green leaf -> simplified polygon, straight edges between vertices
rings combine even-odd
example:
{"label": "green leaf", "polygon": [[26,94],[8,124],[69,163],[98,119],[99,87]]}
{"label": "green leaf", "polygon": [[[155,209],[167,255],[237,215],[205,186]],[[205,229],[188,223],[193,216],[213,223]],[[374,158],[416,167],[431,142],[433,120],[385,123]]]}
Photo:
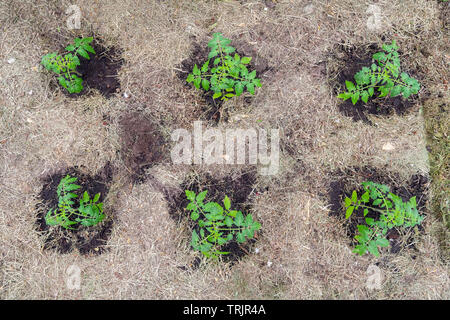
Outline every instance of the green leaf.
{"label": "green leaf", "polygon": [[234,52],[235,52],[236,49],[232,47],[228,46],[229,47],[225,47],[223,50],[225,53],[230,54]]}
{"label": "green leaf", "polygon": [[361,99],[364,103],[366,103],[368,102],[369,95],[368,91],[364,90],[363,92],[362,90]]}
{"label": "green leaf", "polygon": [[196,196],[196,202],[201,203],[202,203],[205,198],[208,191],[206,190],[200,193]]}
{"label": "green leaf", "polygon": [[222,96],[222,92],[218,91],[220,92],[215,92],[213,96],[213,99],[216,99]]}
{"label": "green leaf", "polygon": [[191,201],[195,201],[195,196],[196,196],[195,192],[189,190],[185,190],[185,192],[187,199]]}
{"label": "green leaf", "polygon": [[77,48],[79,49],[76,52],[76,53],[89,60],[90,60],[90,57],[88,53],[85,49],[81,48]]}
{"label": "green leaf", "polygon": [[377,257],[379,257],[379,253],[376,241],[375,240],[371,240],[373,241],[370,241],[368,246],[367,248],[370,253]]}
{"label": "green leaf", "polygon": [[231,219],[228,215],[227,218],[226,216],[224,222],[227,227],[232,227],[233,223],[232,217]]}
{"label": "green leaf", "polygon": [[255,90],[254,85],[253,83],[249,83],[248,85],[247,83],[247,87],[246,85],[248,91],[253,95],[255,94]]}
{"label": "green leaf", "polygon": [[195,64],[193,70],[193,75],[200,76],[201,74],[200,70],[197,65],[198,64]]}
{"label": "green leaf", "polygon": [[231,206],[231,202],[228,196],[225,196],[224,201],[223,199],[224,206],[226,210],[229,210]]}
{"label": "green leaf", "polygon": [[191,242],[191,246],[196,250],[198,250],[198,245],[199,237],[196,231],[194,230],[192,233]]}
{"label": "green leaf", "polygon": [[367,203],[369,201],[370,197],[370,196],[369,192],[365,192],[361,197],[362,202]]}
{"label": "green leaf", "polygon": [[394,86],[391,91],[390,95],[392,96],[390,97],[395,97],[401,94],[402,92],[402,88],[404,87],[400,86]]}
{"label": "green leaf", "polygon": [[381,247],[388,247],[389,245],[389,240],[388,240],[385,238],[380,238],[382,239],[377,239],[376,242],[377,245]]}
{"label": "green leaf", "polygon": [[237,215],[239,211],[235,210],[232,210],[227,214],[232,217],[236,217],[236,215]]}
{"label": "green leaf", "polygon": [[241,63],[244,64],[249,64],[251,62],[252,58],[253,57],[244,57],[241,59]]}
{"label": "green leaf", "polygon": [[59,76],[58,78],[59,84],[65,88],[69,87],[68,86],[68,82],[66,80],[63,76]]}
{"label": "green leaf", "polygon": [[245,241],[245,237],[243,233],[241,232],[239,232],[236,237],[236,241],[239,243],[244,243]]}
{"label": "green leaf", "polygon": [[377,200],[373,201],[372,205],[377,206],[382,203],[382,199],[375,199]]}
{"label": "green leaf", "polygon": [[351,91],[352,92],[356,89],[354,84],[352,83],[354,82],[348,81],[346,79],[345,83],[347,90]]}
{"label": "green leaf", "polygon": [[352,203],[351,199],[347,197],[346,197],[344,201],[345,205],[345,207],[347,207],[351,205]]}
{"label": "green leaf", "polygon": [[75,46],[73,45],[68,45],[65,49],[65,50],[70,51],[74,51],[75,50]]}
{"label": "green leaf", "polygon": [[202,86],[205,91],[208,91],[210,87],[210,82],[206,79],[202,79]]}
{"label": "green leaf", "polygon": [[354,105],[358,102],[360,95],[361,94],[357,91],[353,93],[351,98],[352,100],[352,104]]}
{"label": "green leaf", "polygon": [[350,98],[351,98],[352,94],[348,92],[342,92],[344,93],[340,93],[337,97],[343,99],[344,101]]}
{"label": "green leaf", "polygon": [[375,54],[374,53],[373,58],[374,60],[384,62],[386,58],[386,56],[384,52],[379,52]]}
{"label": "green leaf", "polygon": [[214,202],[210,202],[206,204],[205,204],[203,208],[205,212],[211,213],[211,214],[215,215],[219,215],[223,213],[223,208],[218,203]]}
{"label": "green leaf", "polygon": [[193,84],[194,82],[194,86],[198,89],[200,89],[200,85],[202,81],[203,80],[199,77],[197,78],[195,78]]}
{"label": "green leaf", "polygon": [[255,78],[256,76],[256,70],[254,70],[248,74],[247,78],[250,80]]}
{"label": "green leaf", "polygon": [[215,49],[214,49],[212,50],[211,50],[208,56],[208,59],[210,59],[217,56],[219,53],[219,51]]}
{"label": "green leaf", "polygon": [[244,220],[243,214],[239,211],[236,214],[235,221],[234,219],[234,224],[239,227],[242,226],[243,226]]}
{"label": "green leaf", "polygon": [[96,54],[96,53],[93,47],[88,44],[85,44],[81,47],[85,50],[94,54]]}
{"label": "green leaf", "polygon": [[194,221],[198,220],[199,216],[199,213],[197,211],[193,211],[191,214],[191,219]]}
{"label": "green leaf", "polygon": [[240,96],[243,93],[244,87],[241,82],[237,82],[235,85],[235,88],[236,96]]}
{"label": "green leaf", "polygon": [[210,60],[207,60],[203,65],[201,69],[202,74],[203,73],[207,72],[209,68],[209,64]]}
{"label": "green leaf", "polygon": [[354,190],[352,193],[351,199],[353,203],[356,203],[357,201],[357,192]]}
{"label": "green leaf", "polygon": [[193,74],[189,74],[186,80],[189,84],[191,82],[194,81],[195,78]]}
{"label": "green leaf", "polygon": [[355,207],[353,206],[349,206],[346,210],[346,219],[350,218],[350,216],[351,216],[353,212]]}
{"label": "green leaf", "polygon": [[360,255],[364,255],[366,253],[367,247],[364,245],[358,245],[354,248],[353,252],[358,254]]}

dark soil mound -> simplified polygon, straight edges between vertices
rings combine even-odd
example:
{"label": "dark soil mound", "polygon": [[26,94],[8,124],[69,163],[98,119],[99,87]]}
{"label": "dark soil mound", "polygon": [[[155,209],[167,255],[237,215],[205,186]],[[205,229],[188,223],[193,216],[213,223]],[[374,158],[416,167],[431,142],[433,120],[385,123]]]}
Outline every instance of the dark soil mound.
{"label": "dark soil mound", "polygon": [[145,181],[145,170],[160,162],[168,152],[165,139],[161,134],[157,126],[150,120],[145,117],[142,113],[136,112],[132,112],[123,116],[120,122],[122,134],[121,136],[122,146],[121,152],[126,166],[130,171],[133,182],[137,183]]}

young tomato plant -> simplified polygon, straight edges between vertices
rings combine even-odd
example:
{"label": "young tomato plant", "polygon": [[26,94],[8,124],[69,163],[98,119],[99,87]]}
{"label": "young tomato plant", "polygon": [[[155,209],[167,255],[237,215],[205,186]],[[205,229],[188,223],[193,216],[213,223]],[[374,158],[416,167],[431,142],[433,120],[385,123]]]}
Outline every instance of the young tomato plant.
{"label": "young tomato plant", "polygon": [[219,204],[215,202],[203,203],[208,190],[201,192],[197,195],[194,191],[185,190],[186,196],[190,202],[185,209],[191,212],[190,218],[197,223],[198,231],[193,230],[192,235],[191,245],[195,251],[199,251],[208,258],[217,259],[219,256],[229,254],[229,252],[221,252],[220,247],[230,242],[235,238],[238,243],[244,243],[246,238],[250,239],[254,237],[255,232],[261,228],[261,224],[253,219],[252,215],[248,214],[244,217],[241,211],[231,210],[231,202],[227,195],[223,201],[223,207]]}
{"label": "young tomato plant", "polygon": [[90,59],[89,52],[93,54],[96,53],[90,44],[93,40],[93,37],[81,38],[83,39],[78,38],[74,39],[74,43],[67,46],[65,49],[67,53],[63,55],[59,55],[54,52],[43,56],[41,63],[46,69],[55,73],[58,75],[58,80],[60,85],[67,89],[69,93],[79,93],[83,90],[82,79],[76,69],[80,64],[79,56],[83,57],[89,60]]}
{"label": "young tomato plant", "polygon": [[103,213],[103,203],[97,203],[100,197],[100,193],[97,193],[92,200],[86,190],[79,200],[79,207],[74,209],[75,202],[72,200],[78,198],[77,194],[70,192],[80,188],[80,186],[76,184],[77,178],[67,175],[66,177],[62,178],[57,188],[58,201],[58,208],[49,210],[45,217],[46,224],[51,226],[58,225],[66,229],[75,229],[70,226],[80,223],[79,224],[87,227],[96,225],[106,217]]}
{"label": "young tomato plant", "polygon": [[345,82],[347,91],[339,94],[337,98],[342,98],[344,101],[350,98],[354,106],[360,99],[365,103],[374,95],[376,88],[380,93],[377,97],[384,97],[386,96],[395,97],[401,94],[405,99],[409,98],[412,94],[417,94],[420,88],[419,82],[404,72],[401,72],[399,54],[397,51],[398,47],[394,39],[391,45],[383,44],[382,48],[385,52],[378,52],[373,55],[373,60],[377,63],[373,63],[370,67],[363,67],[362,70],[354,75],[355,83],[348,81]]}
{"label": "young tomato plant", "polygon": [[[416,196],[412,197],[409,201],[405,202],[398,196],[390,192],[390,187],[369,181],[362,183],[365,192],[359,197],[355,189],[352,193],[351,198],[346,197],[344,202],[346,209],[346,219],[349,219],[354,211],[362,207],[366,225],[357,225],[358,233],[355,238],[358,242],[353,252],[363,255],[368,251],[375,256],[379,256],[378,247],[385,247],[389,246],[389,242],[386,236],[388,230],[394,228],[402,228],[413,227],[422,223],[424,217],[420,215],[417,209]],[[370,209],[371,210],[379,213],[379,218],[376,222],[374,218],[366,217]]]}
{"label": "young tomato plant", "polygon": [[[213,38],[209,41],[208,46],[210,50],[207,61],[200,68],[195,64],[192,71],[187,78],[188,83],[192,82],[197,89],[200,89],[200,85],[205,91],[214,91],[213,99],[227,100],[235,96],[240,96],[246,90],[253,95],[255,92],[255,87],[261,87],[261,83],[260,79],[256,78],[256,70],[249,72],[247,66],[251,61],[252,57],[241,57],[236,53],[231,56],[235,51],[234,47],[230,46],[231,40],[226,38],[220,33],[214,33]],[[213,60],[210,66],[211,59]]]}

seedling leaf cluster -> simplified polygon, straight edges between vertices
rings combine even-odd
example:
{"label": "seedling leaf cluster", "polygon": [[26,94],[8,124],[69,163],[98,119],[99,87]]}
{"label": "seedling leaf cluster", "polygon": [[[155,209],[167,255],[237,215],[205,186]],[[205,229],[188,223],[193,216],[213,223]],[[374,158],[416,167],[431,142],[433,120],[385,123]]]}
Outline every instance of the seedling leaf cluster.
{"label": "seedling leaf cluster", "polygon": [[337,97],[344,100],[351,99],[354,106],[360,99],[366,104],[370,98],[374,96],[375,90],[380,91],[379,98],[387,96],[394,97],[401,95],[406,99],[413,94],[417,94],[420,88],[419,82],[404,72],[401,72],[400,60],[397,46],[394,39],[391,45],[385,44],[382,47],[384,51],[373,54],[374,63],[369,67],[364,67],[357,73],[354,76],[355,83],[351,81],[345,81],[347,91],[340,93]]}
{"label": "seedling leaf cluster", "polygon": [[81,188],[82,187],[76,184],[77,178],[69,175],[62,178],[57,188],[58,202],[58,208],[49,210],[45,217],[46,224],[52,226],[58,225],[66,229],[75,229],[71,226],[78,224],[88,227],[96,225],[102,221],[105,217],[103,210],[103,203],[99,203],[100,193],[97,193],[92,200],[86,190],[79,199],[79,208],[74,207],[75,203],[74,199],[78,198],[78,195],[72,192]]}
{"label": "seedling leaf cluster", "polygon": [[68,52],[63,55],[60,55],[55,52],[43,56],[41,63],[46,69],[55,73],[58,75],[58,83],[62,86],[70,93],[78,93],[82,91],[83,87],[81,75],[75,70],[80,64],[79,56],[89,60],[90,58],[89,53],[95,54],[96,52],[90,44],[93,40],[92,36],[85,38],[75,38],[73,44],[68,45],[65,49]]}
{"label": "seedling leaf cluster", "polygon": [[223,206],[216,202],[211,202],[203,203],[207,194],[207,190],[197,194],[193,191],[185,190],[186,196],[190,202],[186,208],[190,213],[190,218],[197,223],[198,229],[194,228],[192,234],[191,245],[195,251],[199,251],[208,258],[217,259],[222,255],[226,255],[230,253],[221,251],[220,248],[234,239],[239,243],[243,243],[248,239],[252,239],[257,231],[261,228],[261,224],[253,219],[251,213],[244,216],[241,211],[231,209],[231,201],[227,195],[223,200]]}
{"label": "seedling leaf cluster", "polygon": [[[346,219],[350,219],[353,213],[362,207],[366,225],[357,225],[358,233],[354,238],[359,243],[355,247],[354,252],[363,255],[368,252],[377,257],[379,256],[379,247],[389,247],[389,241],[386,237],[388,230],[394,228],[407,228],[416,226],[422,223],[424,217],[420,215],[417,209],[416,196],[412,197],[409,201],[405,202],[397,195],[391,192],[388,186],[369,181],[362,183],[365,192],[359,196],[357,191],[353,190],[351,197],[346,197],[344,202],[346,210]],[[367,217],[369,210],[379,213],[379,218],[376,222],[374,218]]]}
{"label": "seedling leaf cluster", "polygon": [[261,87],[261,83],[260,79],[256,78],[256,70],[249,72],[248,66],[252,59],[251,57],[242,57],[235,53],[236,49],[230,45],[231,40],[226,38],[220,33],[214,33],[212,38],[208,44],[210,51],[208,59],[200,68],[195,64],[193,69],[186,79],[188,83],[193,83],[198,90],[201,86],[205,91],[214,91],[213,99],[227,100],[235,96],[240,96],[244,91],[248,91],[254,96],[256,87]]}

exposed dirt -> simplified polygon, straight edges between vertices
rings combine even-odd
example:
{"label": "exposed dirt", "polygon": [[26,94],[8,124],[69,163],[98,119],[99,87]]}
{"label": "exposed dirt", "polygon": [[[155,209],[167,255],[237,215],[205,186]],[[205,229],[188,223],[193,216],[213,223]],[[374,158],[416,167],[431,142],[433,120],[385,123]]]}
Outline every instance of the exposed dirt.
{"label": "exposed dirt", "polygon": [[[80,196],[86,190],[91,197],[100,192],[100,202],[104,202],[109,189],[108,185],[112,180],[112,168],[108,163],[102,171],[93,177],[85,174],[77,167],[69,168],[62,172],[59,172],[47,177],[43,180],[43,186],[38,198],[43,201],[37,205],[36,228],[38,232],[44,232],[44,249],[53,249],[60,253],[66,253],[71,252],[75,247],[81,254],[99,254],[105,251],[104,247],[111,232],[113,224],[113,212],[105,210],[106,218],[96,226],[88,227],[77,224],[72,226],[73,230],[68,230],[58,226],[48,226],[45,221],[45,215],[51,209],[57,208],[58,204],[57,188],[62,178],[69,174],[73,177],[79,178],[75,183],[81,186],[81,188],[72,192]],[[78,199],[75,199],[75,208],[79,205]]]}
{"label": "exposed dirt", "polygon": [[[190,190],[197,193],[208,190],[205,202],[213,201],[222,204],[226,194],[230,198],[232,209],[241,211],[245,215],[251,212],[251,204],[250,206],[251,197],[255,192],[254,185],[256,181],[256,171],[249,171],[237,176],[227,176],[221,179],[215,178],[208,173],[201,177],[194,177],[183,182],[178,190],[165,191],[165,197],[169,204],[169,212],[172,218],[179,222],[185,219],[189,219],[190,230],[198,228],[195,224],[189,217],[189,212],[185,209],[189,202],[186,197],[185,190]],[[223,256],[223,260],[227,262],[234,262],[240,259],[243,255],[249,254],[251,246],[257,240],[251,239],[240,245],[234,240],[221,247],[221,251],[231,252]],[[199,264],[197,259],[193,264],[194,269]]]}
{"label": "exposed dirt", "polygon": [[[428,190],[428,178],[419,174],[412,175],[406,185],[399,185],[399,175],[395,173],[390,173],[385,170],[368,167],[360,168],[356,167],[341,171],[341,170],[331,173],[332,181],[330,185],[328,194],[331,207],[330,214],[340,218],[345,219],[345,211],[343,203],[345,197],[351,197],[352,190],[357,190],[359,196],[364,191],[360,183],[366,181],[371,181],[382,184],[388,185],[393,193],[401,197],[404,201],[408,201],[412,197],[416,195],[417,207],[421,215],[426,214],[425,208],[428,198],[427,194]],[[413,239],[407,230],[408,235],[402,239],[402,232],[393,228],[388,231],[387,237],[391,242],[391,253],[397,253],[404,247],[410,246],[414,248]],[[352,240],[357,231],[357,225],[366,223],[362,208],[352,213],[352,218],[343,222],[347,228],[347,234]],[[380,214],[372,210],[369,210],[367,217],[378,219]],[[418,229],[423,232],[423,226],[419,224]]]}
{"label": "exposed dirt", "polygon": [[[345,90],[345,80],[355,82],[354,75],[364,67],[369,67],[373,62],[372,55],[383,50],[374,44],[366,46],[349,46],[339,45],[335,46],[330,59],[335,61],[329,61],[327,65],[327,73],[334,76],[330,82],[333,92],[336,96]],[[366,114],[383,115],[390,115],[394,113],[402,115],[414,106],[418,95],[412,96],[406,101],[401,95],[393,98],[389,97],[378,98],[380,92],[376,91],[374,95],[366,104],[360,99],[354,106],[350,99],[343,101],[339,104],[339,111],[346,116],[353,118],[354,122],[362,120],[363,122],[370,123]],[[410,75],[414,77],[414,73],[404,70]],[[402,52],[399,50],[400,56]]]}
{"label": "exposed dirt", "polygon": [[83,86],[99,90],[102,95],[108,98],[120,90],[120,83],[118,77],[118,73],[124,61],[120,56],[121,54],[121,50],[115,47],[104,47],[101,40],[94,39],[93,47],[97,54],[90,54],[91,58],[89,60],[82,57],[80,57],[80,66],[77,67],[77,71],[82,74],[83,82]]}
{"label": "exposed dirt", "polygon": [[125,165],[129,169],[133,182],[137,183],[145,181],[145,170],[160,162],[168,153],[166,141],[160,132],[156,124],[139,112],[135,111],[125,115],[120,119],[122,148],[121,151]]}
{"label": "exposed dirt", "polygon": [[[199,67],[207,60],[210,49],[206,43],[200,44],[194,42],[190,57],[182,61],[180,65],[176,68],[184,71],[177,71],[178,77],[184,82],[187,87],[194,88],[192,84],[187,83],[186,79],[189,73],[191,73],[195,64]],[[227,122],[229,117],[228,111],[222,108],[223,101],[219,99],[213,99],[213,92],[211,91],[206,92],[202,87],[201,90],[201,94],[207,105],[202,111],[201,119],[210,120],[216,123],[222,120]],[[235,53],[239,54],[241,57],[246,56],[252,57],[252,61],[248,66],[249,71],[256,70],[256,77],[260,78],[264,73],[270,69],[267,63],[264,59],[259,58],[257,64],[254,63],[256,52],[252,46],[239,39],[234,40],[232,39],[231,45],[236,48]],[[244,99],[247,104],[251,103],[252,96],[244,92]]]}

